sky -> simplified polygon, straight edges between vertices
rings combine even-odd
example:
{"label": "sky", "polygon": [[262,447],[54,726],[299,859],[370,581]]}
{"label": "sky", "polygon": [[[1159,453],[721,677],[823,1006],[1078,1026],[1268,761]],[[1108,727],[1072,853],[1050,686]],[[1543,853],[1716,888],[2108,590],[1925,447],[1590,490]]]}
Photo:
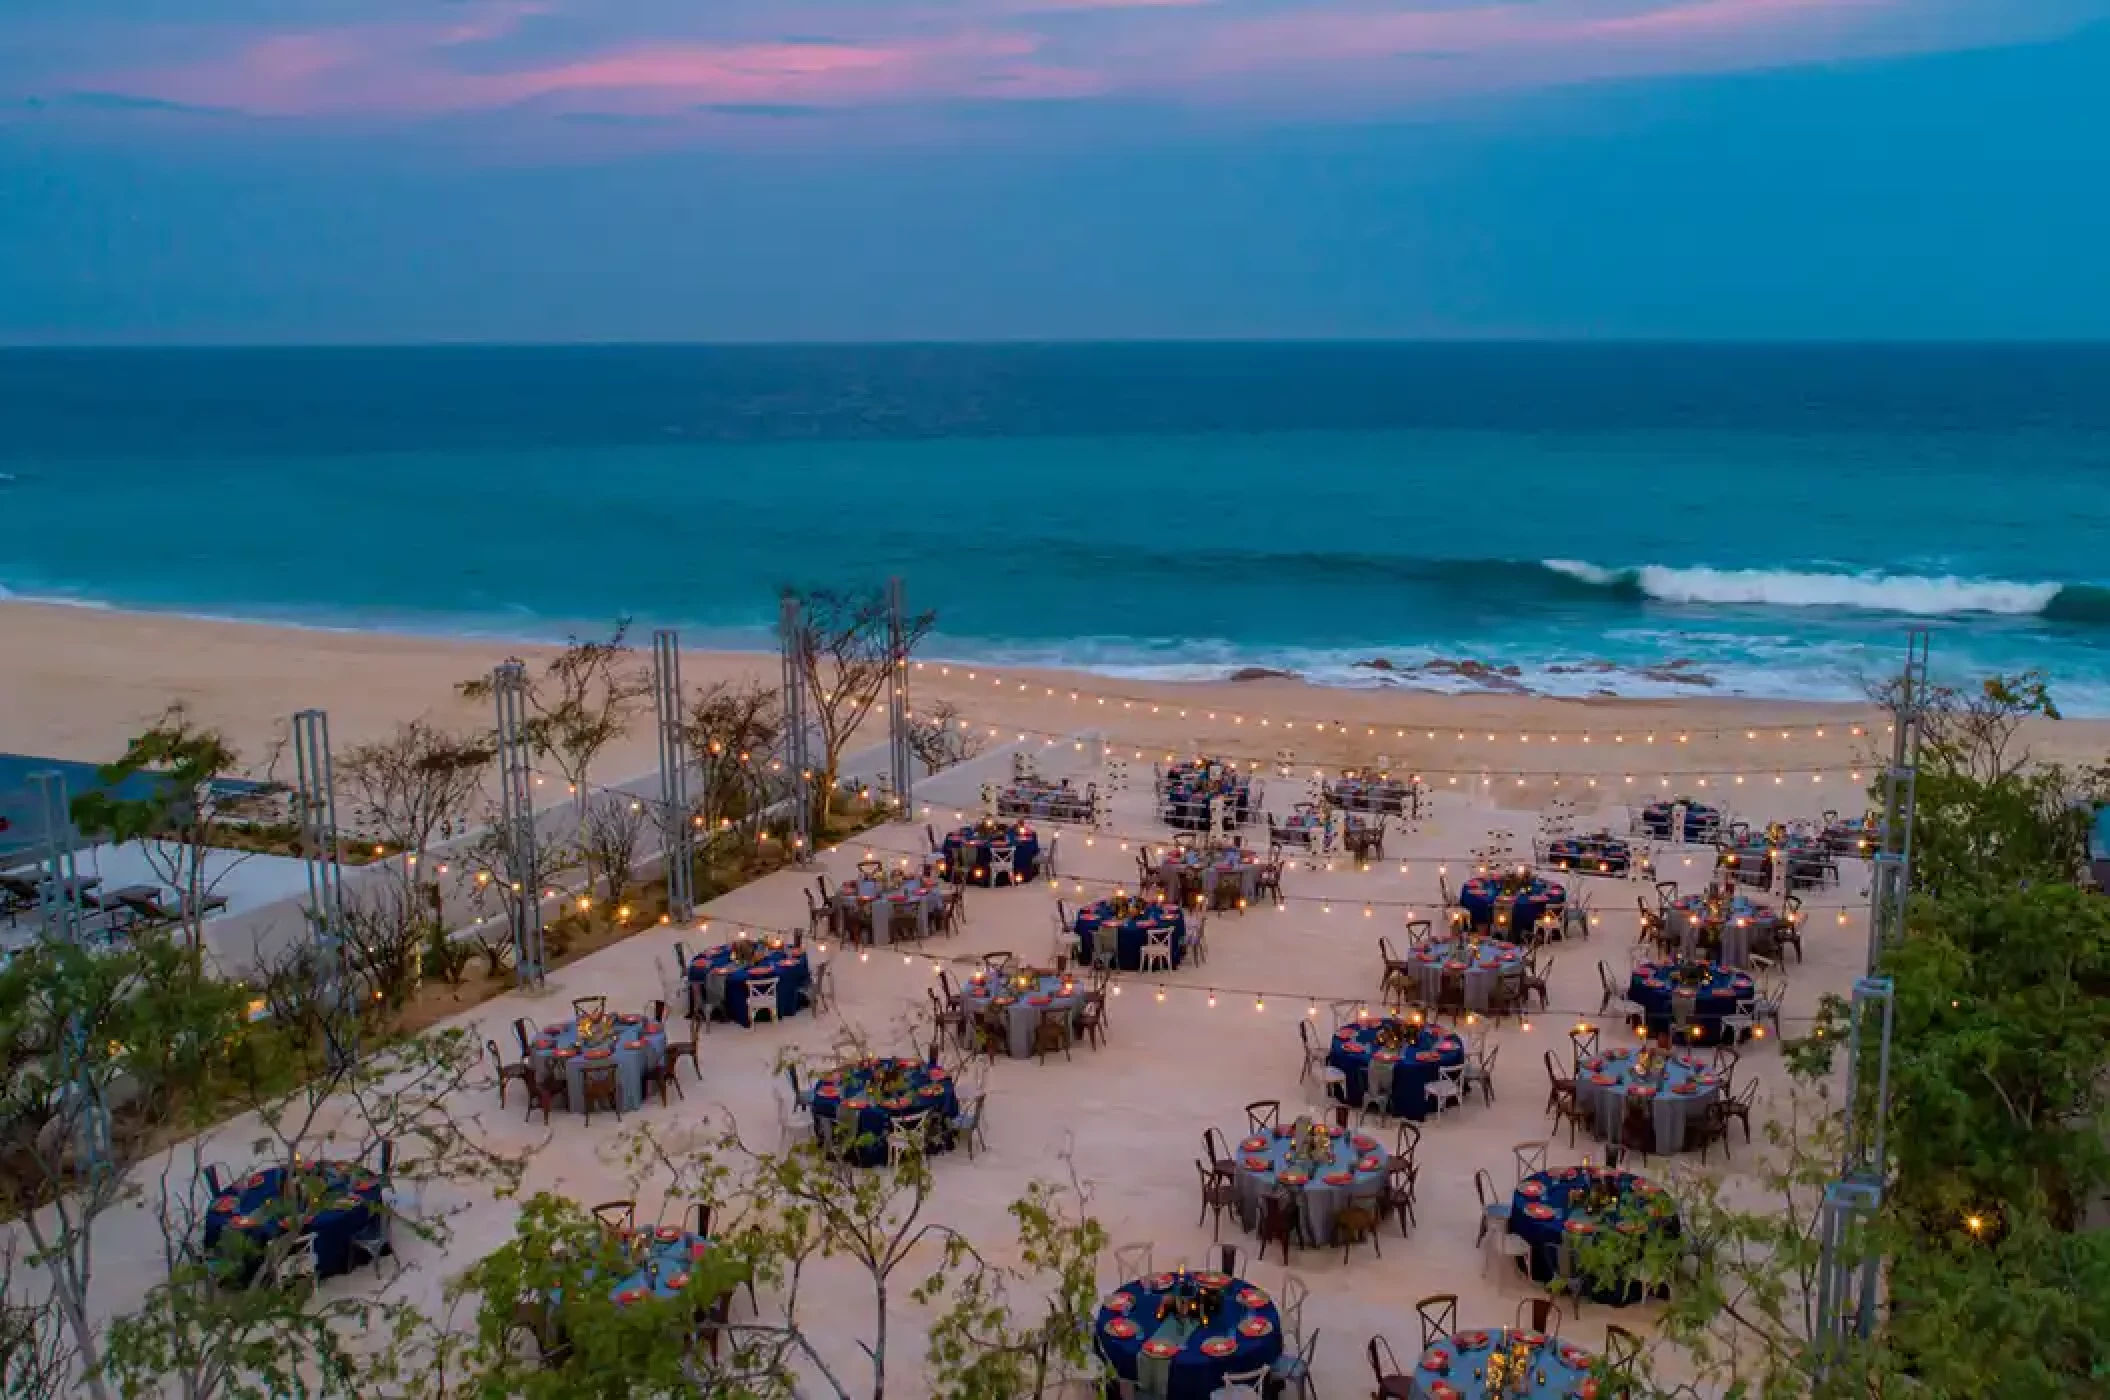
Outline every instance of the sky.
{"label": "sky", "polygon": [[1265,338],[2041,339],[2110,337],[2110,0],[4,0],[0,29],[0,342],[19,343]]}

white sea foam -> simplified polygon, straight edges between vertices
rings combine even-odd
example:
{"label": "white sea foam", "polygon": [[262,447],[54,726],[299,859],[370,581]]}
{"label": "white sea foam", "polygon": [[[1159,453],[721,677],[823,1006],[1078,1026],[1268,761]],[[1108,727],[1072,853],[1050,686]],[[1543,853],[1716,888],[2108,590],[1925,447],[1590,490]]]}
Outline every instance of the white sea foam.
{"label": "white sea foam", "polygon": [[1675,568],[1651,565],[1616,570],[1581,561],[1546,560],[1546,568],[1590,584],[1607,587],[1634,585],[1648,596],[1665,602],[1758,605],[1785,607],[1842,607],[1920,616],[1963,614],[2032,615],[2042,612],[2062,590],[2060,584],[1949,576],[1933,577],[1871,573],[1813,573],[1794,571]]}

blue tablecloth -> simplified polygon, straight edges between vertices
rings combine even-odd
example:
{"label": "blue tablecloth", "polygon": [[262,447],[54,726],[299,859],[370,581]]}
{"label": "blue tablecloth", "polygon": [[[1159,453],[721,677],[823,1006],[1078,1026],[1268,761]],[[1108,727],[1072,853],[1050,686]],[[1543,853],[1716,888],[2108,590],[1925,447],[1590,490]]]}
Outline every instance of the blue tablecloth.
{"label": "blue tablecloth", "polygon": [[[1533,1280],[1547,1284],[1559,1276],[1559,1249],[1564,1240],[1579,1247],[1585,1238],[1603,1228],[1614,1228],[1625,1232],[1660,1231],[1676,1237],[1681,1228],[1674,1208],[1658,1186],[1633,1173],[1574,1167],[1535,1173],[1520,1183],[1513,1197],[1509,1230],[1530,1244],[1529,1267]],[[1639,1282],[1610,1280],[1590,1284],[1591,1300],[1619,1307],[1640,1300],[1643,1292]],[[1584,1209],[1584,1195],[1593,1183],[1612,1184],[1618,1196],[1612,1207],[1598,1214]],[[1587,1269],[1579,1260],[1576,1273],[1587,1276]]]}
{"label": "blue tablecloth", "polygon": [[1460,977],[1466,1008],[1483,1012],[1491,1009],[1495,991],[1503,977],[1522,978],[1524,966],[1524,950],[1516,943],[1490,938],[1477,940],[1477,946],[1466,940],[1440,940],[1416,947],[1405,960],[1414,972],[1417,989],[1424,1002],[1439,1003],[1445,975]]}
{"label": "blue tablecloth", "polygon": [[[1163,1391],[1151,1391],[1167,1400],[1209,1400],[1228,1374],[1251,1371],[1271,1364],[1284,1350],[1281,1317],[1270,1295],[1241,1279],[1230,1279],[1215,1315],[1188,1332],[1185,1325],[1158,1321],[1157,1313],[1166,1291],[1174,1286],[1174,1275],[1167,1274],[1126,1284],[1107,1299],[1095,1318],[1094,1334],[1101,1353],[1124,1379],[1139,1383],[1139,1369],[1144,1363],[1143,1348],[1163,1331],[1181,1344],[1177,1354],[1154,1365],[1167,1379]],[[1225,1355],[1211,1356],[1202,1348],[1219,1337],[1235,1344]],[[1250,1318],[1266,1324],[1263,1335],[1249,1337],[1240,1329]],[[1135,1335],[1118,1335],[1132,1329]]]}
{"label": "blue tablecloth", "polygon": [[287,1191],[287,1170],[280,1165],[253,1172],[216,1197],[206,1212],[203,1241],[208,1254],[220,1248],[223,1234],[232,1231],[248,1243],[229,1252],[242,1283],[254,1275],[266,1244],[293,1229],[312,1232],[318,1276],[342,1275],[352,1267],[351,1240],[356,1235],[377,1229],[384,1182],[360,1164],[331,1161],[303,1163],[296,1191]]}
{"label": "blue tablecloth", "polygon": [[779,1018],[793,1015],[805,1004],[811,981],[811,965],[803,949],[783,948],[749,965],[737,962],[731,945],[722,945],[693,956],[688,973],[691,983],[702,987],[708,1005],[721,1010],[727,1020],[749,1026],[748,987],[752,978],[778,977],[777,1004]]}
{"label": "blue tablecloth", "polygon": [[1489,1394],[1484,1374],[1489,1358],[1498,1351],[1507,1352],[1513,1337],[1533,1347],[1528,1383],[1521,1389],[1503,1388],[1501,1400],[1562,1400],[1581,1391],[1591,1372],[1594,1354],[1559,1339],[1500,1327],[1488,1329],[1461,1329],[1450,1341],[1440,1341],[1423,1354],[1412,1378],[1413,1400],[1486,1400]]}
{"label": "blue tablecloth", "polygon": [[1208,829],[1212,798],[1224,797],[1226,811],[1233,822],[1242,826],[1250,820],[1250,779],[1238,776],[1228,769],[1211,778],[1205,766],[1191,763],[1176,766],[1166,771],[1161,786],[1162,814],[1167,824],[1179,829],[1200,831]]}
{"label": "blue tablecloth", "polygon": [[996,811],[1001,816],[1024,816],[1047,820],[1074,822],[1090,822],[1094,815],[1092,796],[1088,793],[1075,791],[1067,787],[1052,787],[1041,784],[1023,783],[1000,788],[996,798]]}
{"label": "blue tablecloth", "polygon": [[1740,895],[1732,897],[1718,912],[1711,907],[1707,896],[1698,894],[1683,897],[1673,902],[1671,932],[1676,935],[1683,953],[1688,957],[1704,955],[1729,967],[1747,968],[1753,943],[1770,943],[1783,918],[1775,908]]}
{"label": "blue tablecloth", "polygon": [[1415,806],[1415,787],[1410,783],[1394,780],[1343,779],[1329,781],[1325,786],[1326,795],[1335,805],[1351,810],[1385,813],[1406,814]]}
{"label": "blue tablecloth", "polygon": [[1645,962],[1635,967],[1627,996],[1643,1009],[1645,1023],[1652,1034],[1671,1033],[1676,1019],[1673,1008],[1674,997],[1690,997],[1694,1003],[1688,1021],[1698,1029],[1698,1035],[1689,1030],[1679,1036],[1680,1044],[1717,1044],[1724,1038],[1721,1017],[1734,1011],[1737,999],[1754,997],[1755,991],[1750,976],[1718,963],[1706,963],[1707,981],[1686,986],[1674,983],[1669,967]]}
{"label": "blue tablecloth", "polygon": [[1754,883],[1773,884],[1775,860],[1785,860],[1790,885],[1811,885],[1821,883],[1836,858],[1828,842],[1821,837],[1790,833],[1777,841],[1755,840],[1730,846],[1727,852],[1735,858],[1735,869]]}
{"label": "blue tablecloth", "polygon": [[577,1021],[546,1025],[531,1046],[531,1061],[539,1078],[553,1060],[564,1067],[570,1104],[575,1112],[583,1105],[583,1076],[586,1069],[600,1063],[612,1063],[617,1067],[621,1106],[625,1112],[638,1108],[642,1102],[642,1076],[645,1068],[664,1061],[666,1042],[664,1027],[636,1013],[620,1014],[614,1035],[607,1045],[581,1050]]}
{"label": "blue tablecloth", "polygon": [[844,881],[833,898],[836,909],[843,915],[862,913],[870,918],[873,944],[879,945],[926,936],[942,913],[945,894],[943,886],[912,879],[894,887],[871,879]]}
{"label": "blue tablecloth", "polygon": [[1647,805],[1641,812],[1641,823],[1648,835],[1657,839],[1676,840],[1688,843],[1711,843],[1720,832],[1721,814],[1717,809],[1694,803],[1686,803],[1683,831],[1674,837],[1672,832],[1676,803],[1660,802]]}
{"label": "blue tablecloth", "polygon": [[[1183,963],[1185,931],[1184,914],[1175,906],[1155,905],[1146,915],[1120,920],[1118,924],[1118,968],[1130,971],[1140,971],[1142,950],[1147,940],[1145,925],[1169,923],[1171,927],[1172,960],[1175,968]],[[1077,912],[1074,922],[1081,964],[1090,965],[1093,955],[1096,930],[1114,916],[1110,903],[1102,901]]]}
{"label": "blue tablecloth", "polygon": [[[1556,910],[1565,904],[1565,886],[1541,877],[1534,877],[1528,889],[1517,892],[1512,906],[1510,932],[1521,937],[1550,909]],[[1502,895],[1502,885],[1497,878],[1476,876],[1461,887],[1458,905],[1468,913],[1472,927],[1485,930],[1491,926],[1497,901]]]}
{"label": "blue tablecloth", "polygon": [[962,850],[967,852],[968,883],[986,886],[992,883],[991,848],[1001,840],[1007,840],[1012,847],[1016,882],[1029,882],[1037,876],[1039,846],[1037,835],[1028,827],[1020,826],[986,836],[972,828],[965,828],[946,834],[941,847],[948,871],[963,862]]}
{"label": "blue tablecloth", "polygon": [[[1640,1075],[1640,1054],[1635,1047],[1616,1047],[1583,1062],[1576,1076],[1576,1096],[1598,1136],[1605,1141],[1643,1147],[1657,1156],[1680,1152],[1696,1136],[1691,1125],[1721,1096],[1721,1079],[1710,1068],[1682,1051],[1666,1057],[1656,1052],[1649,1075]],[[1625,1131],[1624,1121],[1629,1105],[1637,1100],[1649,1104],[1652,1141],[1633,1142]]]}
{"label": "blue tablecloth", "polygon": [[[1416,1027],[1400,1020],[1376,1020],[1348,1025],[1336,1032],[1327,1063],[1343,1071],[1348,1103],[1362,1105],[1373,1064],[1390,1067],[1391,1087],[1388,1101],[1392,1115],[1417,1120],[1425,1119],[1430,1105],[1425,1090],[1441,1068],[1464,1064],[1464,1042],[1441,1026]],[[1387,1026],[1404,1038],[1397,1051],[1379,1050],[1380,1033]],[[1375,1060],[1380,1054],[1397,1058]]]}
{"label": "blue tablecloth", "polygon": [[[1870,815],[1860,820],[1829,823],[1824,830],[1822,840],[1834,854],[1855,857],[1867,857],[1879,849],[1881,834],[1880,822]],[[2097,812],[2097,829],[2106,853],[2110,853],[2110,806],[2105,806]]]}
{"label": "blue tablecloth", "polygon": [[648,1296],[667,1298],[677,1296],[688,1286],[691,1269],[706,1257],[712,1246],[710,1241],[678,1227],[661,1227],[653,1232],[644,1266],[616,1283],[610,1289],[611,1300],[620,1305],[641,1301]]}
{"label": "blue tablecloth", "polygon": [[978,974],[964,982],[959,995],[962,1006],[977,1016],[995,1006],[1006,1012],[1007,1051],[1014,1058],[1030,1058],[1034,1053],[1035,1033],[1040,1016],[1046,1012],[1062,1012],[1071,1020],[1073,1035],[1076,1010],[1082,1007],[1089,993],[1072,978],[1055,975],[1039,977],[1031,988],[1023,990]]}
{"label": "blue tablecloth", "polygon": [[1629,844],[1605,833],[1600,835],[1558,838],[1548,844],[1546,863],[1560,870],[1577,873],[1622,876],[1630,870],[1632,856]]}
{"label": "blue tablecloth", "polygon": [[[960,1112],[957,1092],[947,1071],[910,1058],[867,1061],[840,1074],[820,1079],[813,1088],[812,1111],[816,1119],[838,1121],[845,1110],[855,1110],[858,1145],[846,1151],[847,1158],[858,1166],[879,1166],[887,1160],[887,1133],[892,1120],[922,1111],[933,1114],[939,1125],[931,1132],[929,1152],[946,1151],[951,1147],[954,1135],[950,1123]],[[898,1097],[881,1100],[869,1093],[874,1076],[882,1070],[903,1075],[907,1091]]]}
{"label": "blue tablecloth", "polygon": [[1240,1140],[1235,1154],[1240,1215],[1249,1230],[1258,1228],[1262,1197],[1279,1185],[1289,1187],[1297,1197],[1308,1238],[1319,1246],[1334,1242],[1333,1222],[1338,1210],[1359,1199],[1374,1206],[1383,1189],[1389,1154],[1376,1138],[1360,1133],[1331,1138],[1325,1162],[1291,1158],[1294,1140],[1291,1128],[1285,1126],[1277,1134]]}

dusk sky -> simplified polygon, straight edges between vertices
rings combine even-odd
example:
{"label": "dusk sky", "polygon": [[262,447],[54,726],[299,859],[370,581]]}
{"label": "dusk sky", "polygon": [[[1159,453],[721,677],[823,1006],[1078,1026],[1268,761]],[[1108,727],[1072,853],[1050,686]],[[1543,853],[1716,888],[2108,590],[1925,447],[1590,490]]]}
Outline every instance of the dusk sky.
{"label": "dusk sky", "polygon": [[0,342],[118,342],[1232,337],[2099,338],[2110,334],[2110,0],[253,0],[3,0],[0,21]]}

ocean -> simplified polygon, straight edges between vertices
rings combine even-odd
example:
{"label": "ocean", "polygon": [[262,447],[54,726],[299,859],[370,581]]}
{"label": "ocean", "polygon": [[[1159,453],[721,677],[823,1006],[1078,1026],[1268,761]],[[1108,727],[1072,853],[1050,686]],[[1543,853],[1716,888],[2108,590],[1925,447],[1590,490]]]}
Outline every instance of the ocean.
{"label": "ocean", "polygon": [[1547,693],[1847,698],[1898,662],[1908,627],[1928,626],[1938,678],[2041,668],[2070,713],[2110,714],[2110,346],[1600,346],[1466,343],[64,350],[0,350],[0,595],[323,626],[543,638],[604,628],[617,615],[680,628],[688,645],[767,648],[779,588],[904,580],[911,604],[938,610],[932,656],[1079,667],[1123,677],[1200,678],[1269,666],[1327,684],[1478,689],[1446,663],[1483,662],[1505,684]]}

